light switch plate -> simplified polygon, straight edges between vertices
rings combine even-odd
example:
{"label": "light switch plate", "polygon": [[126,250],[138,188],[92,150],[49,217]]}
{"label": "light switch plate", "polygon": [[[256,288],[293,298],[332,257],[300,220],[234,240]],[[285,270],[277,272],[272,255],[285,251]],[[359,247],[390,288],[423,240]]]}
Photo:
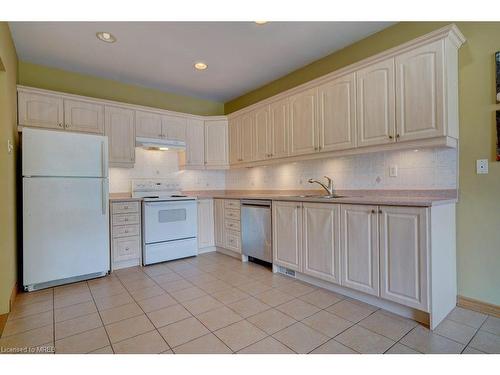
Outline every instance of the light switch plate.
{"label": "light switch plate", "polygon": [[397,177],[398,175],[398,167],[397,165],[393,165],[389,167],[389,176],[392,177]]}
{"label": "light switch plate", "polygon": [[479,174],[488,174],[488,159],[480,159],[476,160],[476,173]]}
{"label": "light switch plate", "polygon": [[8,142],[7,147],[8,154],[11,154],[14,148],[14,147],[10,139],[6,142]]}

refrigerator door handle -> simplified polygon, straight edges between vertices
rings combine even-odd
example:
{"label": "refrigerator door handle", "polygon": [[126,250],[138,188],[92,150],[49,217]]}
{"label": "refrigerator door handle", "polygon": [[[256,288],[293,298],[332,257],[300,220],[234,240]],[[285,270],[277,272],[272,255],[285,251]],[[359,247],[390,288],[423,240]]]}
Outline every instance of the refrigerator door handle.
{"label": "refrigerator door handle", "polygon": [[101,176],[104,177],[104,178],[108,176],[107,169],[107,157],[105,141],[102,141],[101,144],[101,166],[102,172]]}
{"label": "refrigerator door handle", "polygon": [[107,181],[106,179],[102,179],[102,215],[106,215],[107,209],[107,201],[108,203],[107,196]]}

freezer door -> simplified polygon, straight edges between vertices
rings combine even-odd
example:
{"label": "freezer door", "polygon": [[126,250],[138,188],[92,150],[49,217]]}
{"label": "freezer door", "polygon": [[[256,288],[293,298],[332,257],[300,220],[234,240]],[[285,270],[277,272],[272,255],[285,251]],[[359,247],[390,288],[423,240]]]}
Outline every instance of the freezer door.
{"label": "freezer door", "polygon": [[23,284],[26,286],[100,272],[108,272],[110,264],[109,239],[108,180],[97,178],[50,178],[36,177],[23,179]]}
{"label": "freezer door", "polygon": [[22,135],[22,164],[23,176],[45,176],[68,177],[108,177],[108,144],[107,137],[103,136],[35,129],[24,128]]}

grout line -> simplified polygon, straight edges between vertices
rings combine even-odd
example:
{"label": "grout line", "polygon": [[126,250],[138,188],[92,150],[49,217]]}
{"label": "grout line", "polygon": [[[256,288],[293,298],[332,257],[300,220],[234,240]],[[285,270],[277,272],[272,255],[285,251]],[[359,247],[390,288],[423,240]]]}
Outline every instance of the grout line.
{"label": "grout line", "polygon": [[[109,345],[110,346],[113,353],[114,355],[114,349],[112,345],[112,343],[109,336],[104,324],[101,314],[98,308],[94,297],[92,293],[91,292],[90,288],[87,282],[87,287],[88,287],[93,301],[97,311],[97,313],[101,321],[103,330],[104,330],[108,339]],[[103,348],[98,348],[101,349]],[[97,348],[96,350],[98,350]]]}

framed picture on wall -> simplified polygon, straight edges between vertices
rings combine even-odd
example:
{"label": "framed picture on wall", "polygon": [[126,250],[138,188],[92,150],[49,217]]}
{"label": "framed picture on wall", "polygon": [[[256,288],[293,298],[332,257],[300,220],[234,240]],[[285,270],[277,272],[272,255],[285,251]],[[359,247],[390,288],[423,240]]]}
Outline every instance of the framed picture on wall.
{"label": "framed picture on wall", "polygon": [[495,53],[495,59],[496,79],[496,100],[498,104],[500,101],[500,51]]}
{"label": "framed picture on wall", "polygon": [[499,161],[500,161],[500,110],[497,110],[496,113],[496,125],[497,135],[496,154],[496,160]]}

